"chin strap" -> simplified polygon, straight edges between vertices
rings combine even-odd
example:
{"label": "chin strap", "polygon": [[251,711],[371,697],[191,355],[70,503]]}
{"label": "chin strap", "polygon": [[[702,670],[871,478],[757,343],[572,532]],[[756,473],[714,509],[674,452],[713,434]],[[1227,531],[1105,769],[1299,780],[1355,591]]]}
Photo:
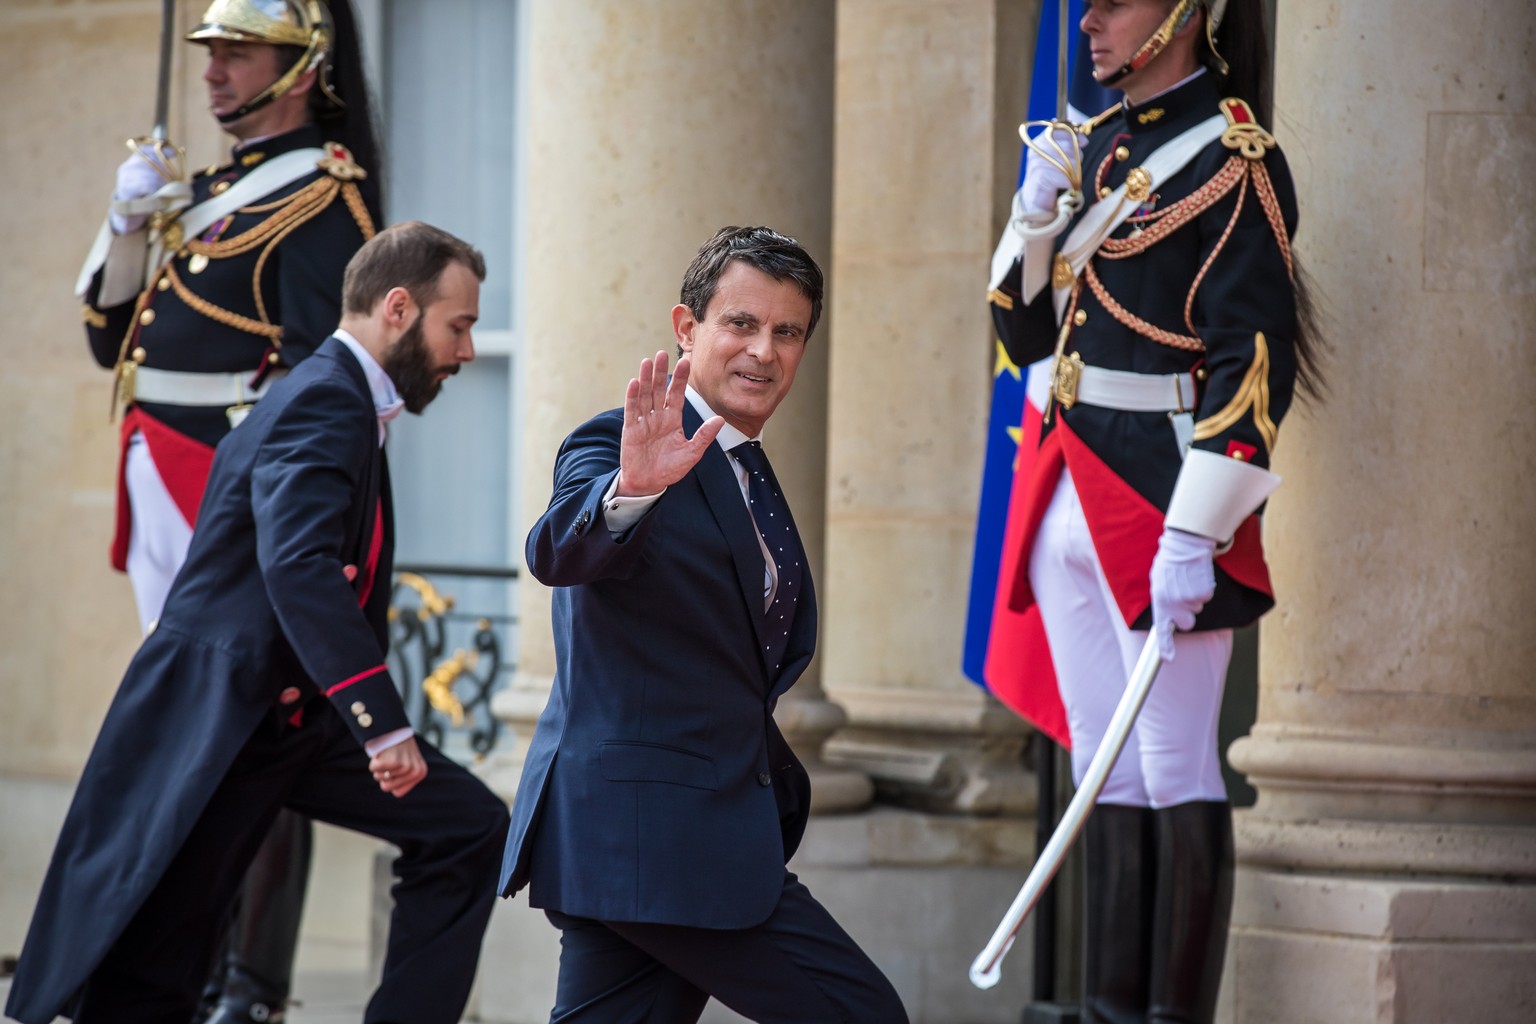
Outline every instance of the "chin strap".
{"label": "chin strap", "polygon": [[1175,7],[1152,35],[1120,68],[1098,80],[1098,84],[1110,88],[1133,72],[1145,67],[1163,51],[1174,36],[1185,27],[1197,11],[1203,7],[1206,11],[1206,37],[1214,58],[1215,70],[1224,75],[1227,71],[1226,63],[1215,49],[1214,34],[1224,15],[1228,0],[1179,0]]}
{"label": "chin strap", "polygon": [[[255,97],[229,114],[215,116],[221,125],[228,125],[266,106],[293,88],[299,77],[309,70],[318,69],[316,86],[332,107],[339,111],[347,105],[335,92],[331,81],[332,59],[335,43],[335,26],[326,4],[309,0],[303,7],[308,38],[301,56],[285,73]],[[209,38],[228,38],[224,35],[203,33],[200,29],[187,38],[200,43]],[[263,38],[257,40],[279,46],[279,41]]]}
{"label": "chin strap", "polygon": [[343,108],[345,104],[332,90],[329,80],[330,66],[322,50],[318,52],[309,51],[290,69],[253,99],[230,113],[215,116],[221,125],[229,125],[268,105],[290,90],[302,74],[314,67],[319,66],[320,70],[316,83],[329,102],[337,109]]}

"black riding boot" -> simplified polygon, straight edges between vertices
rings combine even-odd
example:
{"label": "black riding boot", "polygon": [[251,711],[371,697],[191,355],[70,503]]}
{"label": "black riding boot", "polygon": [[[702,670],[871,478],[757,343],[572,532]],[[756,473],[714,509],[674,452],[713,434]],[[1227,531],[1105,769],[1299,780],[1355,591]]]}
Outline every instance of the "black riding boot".
{"label": "black riding boot", "polygon": [[1081,1020],[1086,1024],[1140,1024],[1145,1021],[1149,999],[1148,972],[1152,957],[1150,947],[1154,884],[1156,873],[1153,839],[1153,813],[1150,808],[1098,803],[1087,820],[1085,842],[1084,995]]}
{"label": "black riding boot", "polygon": [[1209,1024],[1213,1020],[1221,977],[1231,910],[1234,859],[1231,808],[1227,802],[1198,801],[1155,810],[1158,870],[1151,986],[1150,1020],[1159,1024]]}
{"label": "black riding boot", "polygon": [[222,990],[206,1024],[263,1024],[283,1021],[289,992],[313,844],[312,826],[307,818],[286,810],[280,812],[245,877],[220,974]]}

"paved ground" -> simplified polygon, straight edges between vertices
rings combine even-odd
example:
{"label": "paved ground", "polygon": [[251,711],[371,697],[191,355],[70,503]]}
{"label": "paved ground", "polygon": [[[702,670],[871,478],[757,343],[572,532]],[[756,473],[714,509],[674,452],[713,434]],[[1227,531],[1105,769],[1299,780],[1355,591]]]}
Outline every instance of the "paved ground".
{"label": "paved ground", "polygon": [[356,1024],[362,1019],[367,997],[371,991],[362,972],[330,971],[332,972],[300,972],[296,978],[293,995],[294,1003],[289,1009],[288,1024]]}
{"label": "paved ground", "polygon": [[[289,1011],[288,1024],[357,1024],[361,1019],[369,991],[362,972],[332,971],[301,972],[296,979],[294,990],[295,1005]],[[10,987],[10,979],[0,978],[0,1006]]]}

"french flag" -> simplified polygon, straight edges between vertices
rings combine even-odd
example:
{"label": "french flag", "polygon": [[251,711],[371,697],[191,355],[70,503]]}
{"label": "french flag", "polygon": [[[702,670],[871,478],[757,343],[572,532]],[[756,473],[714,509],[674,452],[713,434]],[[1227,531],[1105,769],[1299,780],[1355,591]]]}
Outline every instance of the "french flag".
{"label": "french flag", "polygon": [[[1049,381],[1050,359],[1027,367],[1013,366],[997,342],[993,391],[977,523],[962,664],[964,674],[1064,747],[1070,745],[1065,716],[1037,608],[1019,614],[1008,609],[1008,592],[1022,554],[1023,514],[1015,514],[1033,472]],[[1042,7],[1031,81],[1027,120],[1041,120],[1055,117],[1059,4],[1047,0]],[[1069,116],[1080,121],[1113,105],[1119,94],[1100,88],[1092,78],[1086,35],[1072,30],[1073,50],[1069,68]],[[1068,16],[1074,27],[1082,16],[1082,0],[1070,0]],[[1019,182],[1023,175],[1025,151],[1021,152]]]}

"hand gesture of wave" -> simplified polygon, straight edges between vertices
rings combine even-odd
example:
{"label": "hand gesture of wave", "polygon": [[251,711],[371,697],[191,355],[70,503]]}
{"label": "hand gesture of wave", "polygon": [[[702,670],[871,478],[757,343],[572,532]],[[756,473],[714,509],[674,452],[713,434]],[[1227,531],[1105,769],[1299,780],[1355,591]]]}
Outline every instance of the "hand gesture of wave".
{"label": "hand gesture of wave", "polygon": [[685,388],[690,370],[690,360],[686,355],[679,360],[669,382],[667,376],[668,355],[659,350],[654,358],[642,360],[637,378],[631,379],[626,390],[620,454],[620,467],[616,495],[637,496],[655,494],[681,479],[694,467],[715,439],[725,421],[719,416],[710,417],[689,439],[682,429],[682,410],[686,403]]}

